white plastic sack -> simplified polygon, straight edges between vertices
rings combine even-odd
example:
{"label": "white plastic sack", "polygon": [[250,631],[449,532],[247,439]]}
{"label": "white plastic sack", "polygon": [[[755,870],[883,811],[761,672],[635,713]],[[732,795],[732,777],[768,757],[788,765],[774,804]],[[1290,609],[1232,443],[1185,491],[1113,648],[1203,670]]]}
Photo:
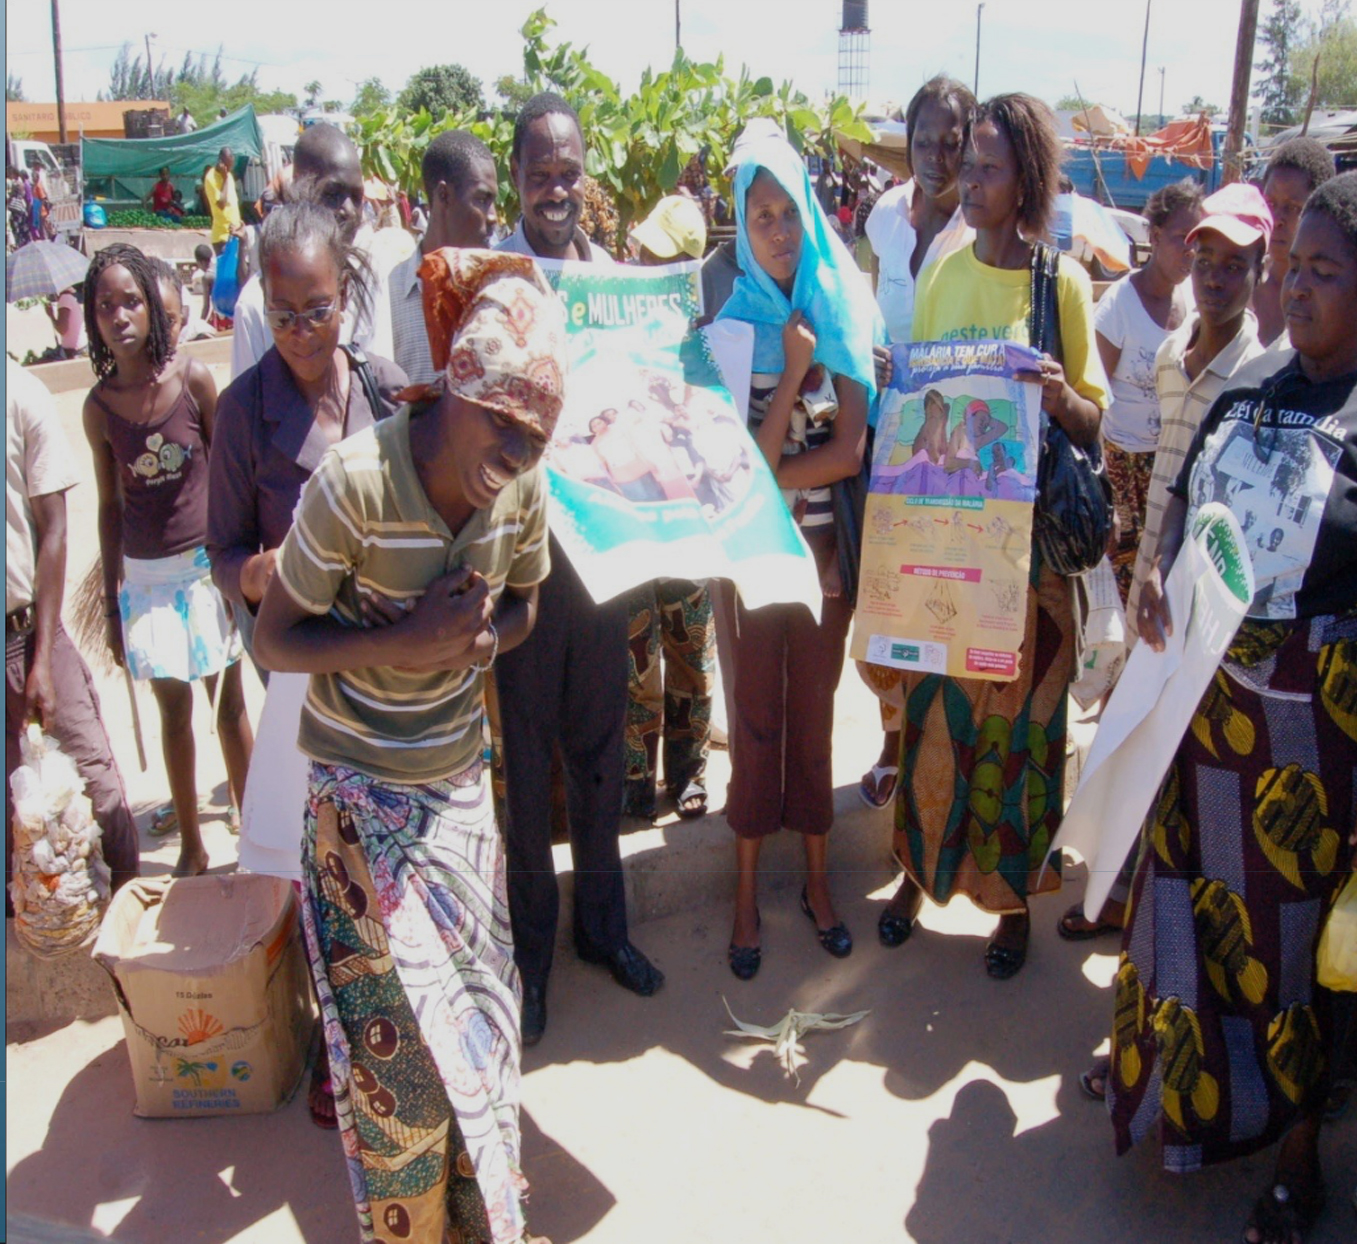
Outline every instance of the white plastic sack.
{"label": "white plastic sack", "polygon": [[111,875],[102,855],[101,834],[75,763],[34,723],[20,740],[22,762],[10,779],[14,803],[14,854],[11,889],[17,937],[35,954],[50,959],[82,949],[93,942],[109,899]]}
{"label": "white plastic sack", "polygon": [[1088,709],[1111,690],[1125,665],[1127,653],[1127,635],[1125,617],[1110,560],[1105,556],[1090,572],[1076,578],[1074,595],[1078,653],[1077,678],[1071,687],[1071,694],[1082,708]]}

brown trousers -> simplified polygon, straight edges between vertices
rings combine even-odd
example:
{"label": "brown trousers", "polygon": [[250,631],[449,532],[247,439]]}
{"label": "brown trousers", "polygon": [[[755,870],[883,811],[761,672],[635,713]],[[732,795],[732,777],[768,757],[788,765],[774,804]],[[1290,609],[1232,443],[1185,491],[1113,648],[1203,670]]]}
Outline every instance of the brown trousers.
{"label": "brown trousers", "polygon": [[[806,834],[827,834],[833,822],[832,740],[834,697],[840,678],[852,608],[846,599],[825,597],[822,601],[822,619],[818,623],[803,606],[775,605],[752,611],[727,599],[724,608],[735,616],[732,651],[737,687],[731,733],[732,774],[725,816],[738,837],[761,837],[783,828]],[[723,593],[734,594],[730,584],[722,583]]]}

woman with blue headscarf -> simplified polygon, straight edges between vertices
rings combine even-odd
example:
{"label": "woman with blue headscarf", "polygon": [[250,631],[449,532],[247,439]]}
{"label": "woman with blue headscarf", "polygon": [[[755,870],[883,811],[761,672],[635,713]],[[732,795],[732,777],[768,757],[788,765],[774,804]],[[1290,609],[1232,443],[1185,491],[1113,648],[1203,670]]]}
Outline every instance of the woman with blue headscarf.
{"label": "woman with blue headscarf", "polygon": [[875,394],[872,345],[881,334],[880,319],[865,280],[815,201],[803,161],[784,140],[768,137],[742,151],[734,182],[740,276],[720,316],[751,322],[755,330],[750,426],[818,563],[823,594],[819,621],[799,605],[775,605],[751,611],[736,603],[733,659],[737,691],[731,743],[733,766],[726,816],[737,838],[738,896],[728,962],[738,979],[751,979],[761,962],[756,868],[763,839],[785,826],[804,837],[808,872],[800,903],[828,954],[845,958],[852,950],[852,937],[835,912],[826,873],[827,835],[833,820],[831,757],[833,701],[843,662],[857,558],[857,531],[845,530],[844,506],[836,506],[834,490],[861,473],[870,404]]}

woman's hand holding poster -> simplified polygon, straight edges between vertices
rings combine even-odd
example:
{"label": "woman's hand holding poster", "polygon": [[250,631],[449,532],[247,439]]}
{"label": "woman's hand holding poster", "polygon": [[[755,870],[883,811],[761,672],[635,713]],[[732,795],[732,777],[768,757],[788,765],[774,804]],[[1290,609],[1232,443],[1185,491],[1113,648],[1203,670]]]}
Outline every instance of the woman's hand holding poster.
{"label": "woman's hand holding poster", "polygon": [[1031,554],[1033,505],[1040,438],[1040,386],[1018,378],[1035,370],[1037,354],[1025,347],[1001,341],[920,343],[894,346],[892,384],[882,392],[864,527],[860,582],[851,651],[853,658],[906,671],[1005,681],[1018,675]]}

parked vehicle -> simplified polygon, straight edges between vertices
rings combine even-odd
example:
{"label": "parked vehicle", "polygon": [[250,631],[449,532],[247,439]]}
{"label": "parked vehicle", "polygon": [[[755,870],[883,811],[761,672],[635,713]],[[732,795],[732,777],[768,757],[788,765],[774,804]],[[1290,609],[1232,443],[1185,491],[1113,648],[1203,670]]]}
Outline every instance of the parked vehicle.
{"label": "parked vehicle", "polygon": [[[1211,133],[1214,156],[1211,166],[1203,171],[1180,158],[1163,155],[1149,156],[1149,165],[1142,177],[1134,177],[1123,150],[1100,145],[1095,148],[1085,141],[1066,144],[1067,156],[1064,169],[1077,191],[1108,206],[1140,213],[1153,193],[1170,183],[1189,177],[1199,182],[1207,195],[1220,187],[1223,170],[1224,127],[1213,127]],[[1245,149],[1250,151],[1254,145],[1252,135],[1245,135]]]}
{"label": "parked vehicle", "polygon": [[49,200],[49,220],[60,240],[70,241],[77,236],[82,225],[81,180],[78,160],[64,164],[48,143],[29,139],[11,139],[6,138],[6,166],[29,169],[30,175],[40,169]]}

